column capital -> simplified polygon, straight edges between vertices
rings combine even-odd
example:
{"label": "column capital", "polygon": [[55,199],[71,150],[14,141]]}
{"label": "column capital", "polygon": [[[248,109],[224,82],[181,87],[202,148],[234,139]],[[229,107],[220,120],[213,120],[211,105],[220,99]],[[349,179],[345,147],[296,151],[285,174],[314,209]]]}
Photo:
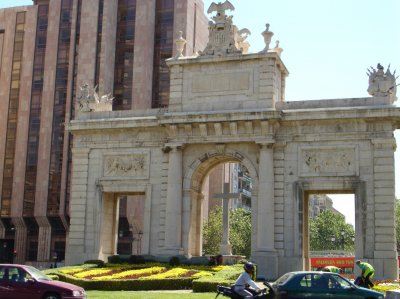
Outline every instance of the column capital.
{"label": "column capital", "polygon": [[267,139],[263,140],[260,140],[256,141],[256,144],[259,145],[260,149],[268,149],[268,148],[270,149],[274,147],[275,143],[275,139]]}
{"label": "column capital", "polygon": [[185,144],[181,143],[165,143],[162,149],[164,153],[169,153],[172,149],[172,151],[183,150],[185,146]]}

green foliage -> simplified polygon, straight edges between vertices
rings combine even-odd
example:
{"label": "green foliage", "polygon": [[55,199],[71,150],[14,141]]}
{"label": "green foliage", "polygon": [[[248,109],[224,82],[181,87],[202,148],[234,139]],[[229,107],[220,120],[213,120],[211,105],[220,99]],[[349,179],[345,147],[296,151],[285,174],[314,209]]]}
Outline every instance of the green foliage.
{"label": "green foliage", "polygon": [[[229,221],[229,240],[232,247],[232,253],[235,255],[239,255],[250,256],[251,250],[251,212],[242,208],[230,210]],[[203,250],[206,255],[215,255],[219,254],[222,237],[222,207],[218,207],[209,213],[208,221],[205,222],[203,226]]]}
{"label": "green foliage", "polygon": [[169,265],[173,267],[174,266],[179,266],[181,263],[179,257],[175,256],[174,256],[170,259],[169,264]]}
{"label": "green foliage", "polygon": [[396,239],[397,249],[400,250],[400,199],[396,199],[395,208],[395,216],[396,224],[395,222],[396,234]]}
{"label": "green foliage", "polygon": [[193,281],[193,292],[215,292],[217,288],[217,285],[224,285],[228,286],[234,284],[239,275],[243,272],[243,264],[238,264],[229,267],[225,267],[224,269],[218,272],[213,276],[202,277],[198,279]]}
{"label": "green foliage", "polygon": [[103,267],[104,265],[104,261],[102,260],[88,260],[83,263],[85,264],[93,264],[98,266],[96,267]]}
{"label": "green foliage", "polygon": [[323,250],[335,250],[342,249],[342,245],[346,251],[354,251],[354,241],[352,240],[355,234],[354,229],[352,225],[345,222],[345,218],[341,215],[333,213],[332,211],[326,210],[321,213],[315,220],[310,220],[310,250],[314,251]]}
{"label": "green foliage", "polygon": [[[222,270],[217,272],[213,272],[214,276],[204,276],[199,278],[187,277],[161,279],[143,280],[138,279],[102,280],[94,280],[77,278],[72,275],[60,272],[60,270],[71,267],[66,267],[54,269],[48,269],[47,274],[58,278],[58,280],[74,284],[82,287],[86,290],[94,290],[115,291],[120,290],[131,291],[162,290],[179,290],[192,289],[197,292],[215,292],[217,285],[221,284],[228,285],[232,284],[243,270],[243,264],[236,264],[238,265],[224,266]],[[196,266],[195,269],[209,271],[213,268],[205,266]],[[134,267],[138,267],[138,265],[126,265],[126,270]],[[86,265],[82,265],[82,268],[87,268]],[[111,268],[115,267],[114,263]]]}

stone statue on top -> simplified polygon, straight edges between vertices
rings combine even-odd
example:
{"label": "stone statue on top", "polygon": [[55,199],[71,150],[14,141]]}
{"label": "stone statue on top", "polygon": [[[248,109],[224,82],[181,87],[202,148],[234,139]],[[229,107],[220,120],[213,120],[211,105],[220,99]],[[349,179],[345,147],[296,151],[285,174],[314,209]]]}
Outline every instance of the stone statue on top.
{"label": "stone statue on top", "polygon": [[376,97],[384,97],[389,96],[394,102],[396,99],[396,94],[397,88],[396,79],[399,77],[396,77],[396,70],[392,74],[390,70],[390,64],[387,69],[384,73],[384,67],[378,62],[377,68],[371,67],[367,70],[367,74],[369,77],[369,86],[367,91],[371,96]]}
{"label": "stone statue on top", "polygon": [[217,3],[213,2],[208,9],[207,13],[217,12],[216,16],[212,16],[212,21],[209,22],[209,42],[204,50],[198,54],[201,56],[221,56],[229,54],[242,54],[247,52],[249,45],[246,41],[247,37],[251,34],[249,30],[245,28],[240,30],[232,23],[232,16],[226,16],[226,10],[235,10],[234,6],[228,1],[223,2],[225,3]]}

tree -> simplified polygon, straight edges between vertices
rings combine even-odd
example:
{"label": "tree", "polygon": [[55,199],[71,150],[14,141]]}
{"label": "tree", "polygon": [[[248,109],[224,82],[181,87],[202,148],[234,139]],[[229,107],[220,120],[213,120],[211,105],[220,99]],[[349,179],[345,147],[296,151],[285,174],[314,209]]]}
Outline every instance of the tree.
{"label": "tree", "polygon": [[[251,252],[251,212],[242,208],[229,210],[229,241],[232,247],[232,254],[237,255],[243,255],[249,257]],[[208,219],[203,226],[203,250],[206,255],[215,255],[219,254],[222,237],[222,207],[218,207],[210,212]]]}
{"label": "tree", "polygon": [[310,250],[314,251],[331,250],[338,250],[343,249],[347,251],[354,251],[354,238],[355,234],[353,226],[345,222],[345,219],[343,215],[333,213],[332,211],[326,210],[321,213],[315,220],[310,220]]}
{"label": "tree", "polygon": [[400,199],[396,199],[395,208],[395,216],[396,224],[395,222],[396,234],[396,239],[397,249],[400,250]]}

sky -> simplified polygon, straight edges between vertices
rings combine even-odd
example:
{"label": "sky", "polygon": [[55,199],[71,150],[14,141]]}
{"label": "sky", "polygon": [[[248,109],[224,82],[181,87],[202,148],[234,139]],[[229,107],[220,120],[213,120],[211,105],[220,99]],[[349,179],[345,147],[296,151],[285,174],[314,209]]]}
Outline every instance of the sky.
{"label": "sky", "polygon": [[[367,69],[380,63],[386,68],[391,63],[391,70],[397,69],[400,75],[400,0],[281,0],[277,1],[265,0],[229,0],[235,7],[235,11],[227,13],[234,16],[232,21],[240,28],[248,28],[252,33],[248,40],[251,45],[250,52],[259,52],[265,47],[261,34],[265,29],[265,24],[270,23],[270,31],[274,32],[271,47],[275,45],[276,40],[280,40],[280,45],[284,50],[281,57],[290,74],[286,82],[286,101],[367,97],[368,79],[366,73]],[[395,156],[396,162],[396,197],[400,199],[400,146]],[[350,202],[342,197],[335,207],[349,217],[354,215],[354,210],[346,203]],[[0,8],[6,7],[32,4],[32,0],[0,0]],[[211,5],[212,0],[204,0],[205,11]],[[396,133],[396,139],[400,141],[400,133]],[[225,0],[213,0],[218,2]]]}

